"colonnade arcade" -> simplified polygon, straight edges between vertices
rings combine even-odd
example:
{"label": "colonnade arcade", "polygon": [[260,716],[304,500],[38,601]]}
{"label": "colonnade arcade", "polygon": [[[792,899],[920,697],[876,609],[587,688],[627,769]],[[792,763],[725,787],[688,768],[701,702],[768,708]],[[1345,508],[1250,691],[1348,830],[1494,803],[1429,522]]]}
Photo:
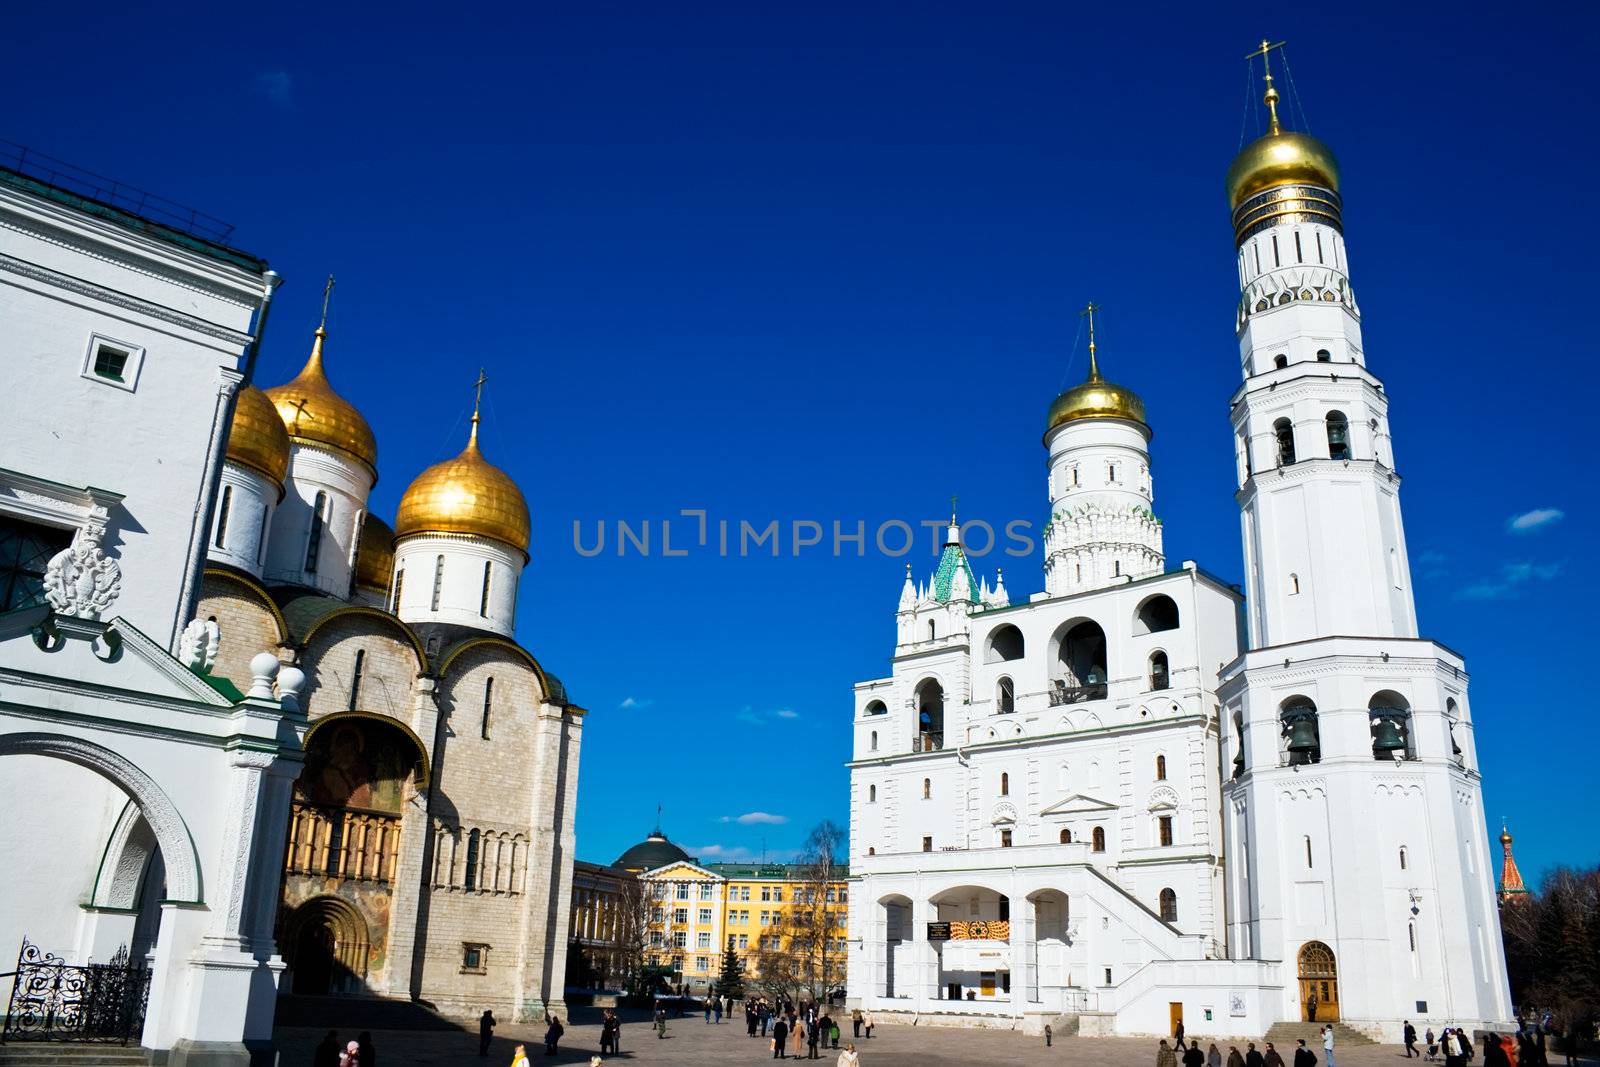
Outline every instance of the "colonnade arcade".
{"label": "colonnade arcade", "polygon": [[884,894],[866,907],[861,937],[861,961],[870,979],[868,1005],[882,1010],[974,1012],[1013,1015],[1081,1007],[1088,981],[1082,946],[1074,946],[1071,904],[1067,891],[1043,884],[1015,897],[985,884],[928,885],[917,892]]}

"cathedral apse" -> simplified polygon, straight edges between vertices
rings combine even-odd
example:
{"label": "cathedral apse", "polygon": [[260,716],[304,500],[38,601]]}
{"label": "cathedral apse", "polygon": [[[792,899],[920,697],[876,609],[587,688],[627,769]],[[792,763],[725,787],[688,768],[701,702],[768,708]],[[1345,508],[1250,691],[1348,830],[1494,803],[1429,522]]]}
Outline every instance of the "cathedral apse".
{"label": "cathedral apse", "polygon": [[399,725],[380,716],[355,712],[329,716],[314,724],[307,739],[305,767],[295,786],[286,859],[279,942],[291,971],[291,989],[297,994],[361,993],[382,979],[388,960],[390,920],[407,782],[415,776],[422,785],[426,757],[415,737]]}

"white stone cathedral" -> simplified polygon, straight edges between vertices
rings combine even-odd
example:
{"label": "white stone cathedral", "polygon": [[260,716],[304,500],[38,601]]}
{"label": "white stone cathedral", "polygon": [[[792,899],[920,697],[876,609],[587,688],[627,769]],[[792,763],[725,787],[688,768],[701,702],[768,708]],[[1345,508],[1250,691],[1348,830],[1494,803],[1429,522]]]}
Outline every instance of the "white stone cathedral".
{"label": "white stone cathedral", "polygon": [[1511,1014],[1463,660],[1446,646],[1418,637],[1383,384],[1367,369],[1358,308],[1350,285],[1336,162],[1325,144],[1281,127],[1268,77],[1269,132],[1242,150],[1228,173],[1241,291],[1237,322],[1243,383],[1232,397],[1247,596],[1188,561],[1166,566],[1147,450],[1152,431],[1136,394],[1102,379],[1091,332],[1089,380],[1057,397],[1046,420],[1051,518],[1045,537],[1045,590],[1020,604],[976,581],[953,521],[933,580],[903,587],[891,675],[856,685],[851,799],[850,996],[871,1011],[1038,1029],[1067,1015],[1083,1032],[1166,1033],[1181,1019],[1191,1034],[1260,1035],[1276,1022],[1337,1020],[1395,1041],[1403,1018],[1421,1026],[1503,1024]]}

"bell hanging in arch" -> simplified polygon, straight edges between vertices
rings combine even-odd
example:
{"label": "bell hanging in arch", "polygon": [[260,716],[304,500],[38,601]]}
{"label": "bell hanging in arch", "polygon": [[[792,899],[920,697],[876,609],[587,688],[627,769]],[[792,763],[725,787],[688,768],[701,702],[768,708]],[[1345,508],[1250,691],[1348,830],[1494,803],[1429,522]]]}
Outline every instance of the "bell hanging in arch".
{"label": "bell hanging in arch", "polygon": [[1298,765],[1313,762],[1320,757],[1320,746],[1315,711],[1309,708],[1297,708],[1286,711],[1283,717],[1284,734],[1286,738],[1290,765]]}
{"label": "bell hanging in arch", "polygon": [[1405,718],[1404,712],[1393,709],[1381,709],[1374,713],[1372,721],[1373,745],[1374,756],[1381,759],[1393,759],[1396,753],[1404,754],[1407,744],[1403,729]]}

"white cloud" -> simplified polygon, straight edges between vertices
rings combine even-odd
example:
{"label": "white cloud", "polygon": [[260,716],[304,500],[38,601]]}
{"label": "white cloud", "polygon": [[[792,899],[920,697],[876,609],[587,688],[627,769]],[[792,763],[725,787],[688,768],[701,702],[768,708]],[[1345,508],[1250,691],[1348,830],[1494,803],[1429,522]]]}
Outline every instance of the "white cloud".
{"label": "white cloud", "polygon": [[757,725],[767,724],[775,720],[794,720],[800,718],[800,713],[791,708],[769,709],[756,709],[748,704],[735,713],[735,718],[742,722]]}
{"label": "white cloud", "polygon": [[291,75],[287,71],[279,69],[260,74],[256,81],[256,90],[268,100],[277,105],[287,107],[293,103],[293,83]]}
{"label": "white cloud", "polygon": [[788,822],[787,817],[775,814],[759,811],[754,811],[737,816],[734,821],[742,825],[755,825],[759,824],[774,825],[780,825]]}
{"label": "white cloud", "polygon": [[769,850],[763,854],[744,846],[726,846],[714,844],[699,846],[684,846],[685,850],[693,857],[704,862],[751,862],[762,860],[769,862],[784,862],[794,859],[795,853],[791,850]]}
{"label": "white cloud", "polygon": [[777,717],[783,719],[797,719],[801,715],[795,710],[786,708],[777,710],[773,714]]}
{"label": "white cloud", "polygon": [[619,704],[619,709],[643,709],[652,706],[654,702],[653,699],[628,696]]}
{"label": "white cloud", "polygon": [[1529,561],[1517,561],[1503,565],[1499,578],[1484,580],[1464,587],[1457,591],[1456,599],[1471,600],[1494,600],[1512,595],[1522,586],[1535,581],[1549,581],[1559,576],[1565,567],[1563,562],[1542,563]]}
{"label": "white cloud", "polygon": [[1564,518],[1564,512],[1557,508],[1547,507],[1532,510],[1513,516],[1507,522],[1508,533],[1520,534],[1531,533],[1551,525]]}

